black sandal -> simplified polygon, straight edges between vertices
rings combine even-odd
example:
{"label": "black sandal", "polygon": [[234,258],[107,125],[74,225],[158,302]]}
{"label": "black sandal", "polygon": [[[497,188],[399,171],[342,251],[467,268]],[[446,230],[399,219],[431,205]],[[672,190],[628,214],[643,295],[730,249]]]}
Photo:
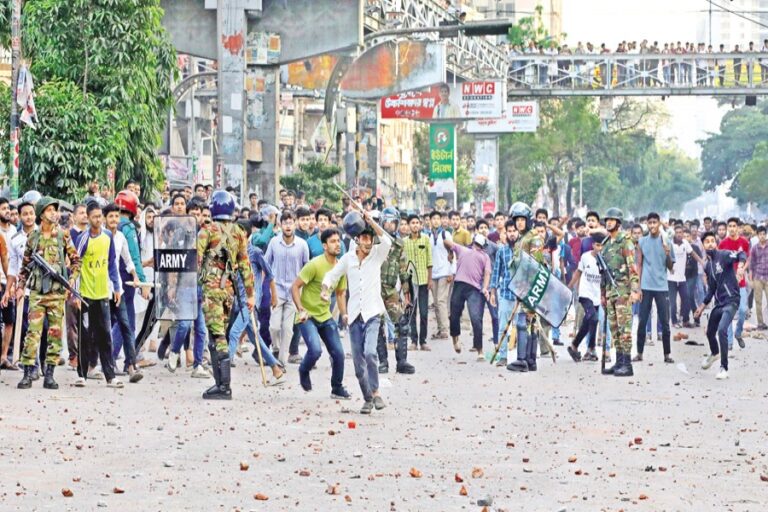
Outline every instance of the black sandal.
{"label": "black sandal", "polygon": [[569,344],[567,348],[567,350],[569,354],[572,358],[574,362],[580,362],[582,358],[581,353],[575,348],[571,345]]}

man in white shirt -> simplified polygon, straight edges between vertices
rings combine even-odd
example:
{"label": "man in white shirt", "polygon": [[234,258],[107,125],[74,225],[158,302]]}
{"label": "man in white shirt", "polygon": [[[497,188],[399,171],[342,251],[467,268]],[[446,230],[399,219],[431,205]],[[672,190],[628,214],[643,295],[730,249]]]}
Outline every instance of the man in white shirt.
{"label": "man in white shirt", "polygon": [[[15,307],[13,302],[9,301],[6,305],[0,308],[0,316],[3,322],[2,339],[2,359],[6,358],[12,337],[15,318]],[[17,231],[15,226],[11,223],[10,214],[10,205],[8,199],[4,197],[0,197],[0,235],[5,238],[5,244],[7,248],[11,248],[11,240]],[[7,286],[7,277],[0,266],[0,287],[4,293]]]}
{"label": "man in white shirt", "polygon": [[432,336],[432,340],[448,339],[448,304],[453,278],[452,258],[443,243],[446,239],[452,241],[452,235],[446,230],[442,228],[442,218],[440,212],[434,210],[430,215],[431,230],[429,236],[432,248],[432,275],[433,285],[432,290],[437,327],[437,332]]}
{"label": "man in white shirt", "polygon": [[592,241],[592,250],[583,254],[580,259],[578,267],[568,287],[575,290],[578,286],[578,299],[584,310],[584,318],[576,336],[568,347],[568,352],[576,363],[582,361],[582,357],[578,349],[582,340],[589,334],[588,349],[583,359],[587,361],[598,361],[595,349],[596,337],[598,322],[598,308],[601,303],[601,275],[597,261],[603,246],[603,241],[609,236],[604,232],[595,232],[591,235]]}
{"label": "man in white shirt", "polygon": [[[687,258],[693,251],[691,245],[683,238],[683,227],[679,225],[674,228],[674,234],[672,246],[674,262],[672,270],[668,270],[668,278],[669,295],[671,315],[671,323],[678,329],[682,327],[682,319],[685,323],[685,327],[693,327],[689,322],[689,316],[691,312],[688,297],[689,297],[685,275],[685,270]],[[678,319],[678,315],[676,295],[680,295],[680,319]]]}
{"label": "man in white shirt", "polygon": [[[333,288],[343,275],[346,275],[349,294],[348,304],[343,295],[338,296],[338,305],[341,316],[341,324],[349,324],[350,341],[355,371],[365,402],[361,410],[361,414],[370,414],[374,408],[380,410],[386,406],[379,392],[377,343],[381,317],[386,310],[380,293],[371,293],[371,290],[381,290],[381,267],[387,258],[392,242],[389,237],[379,225],[375,223],[368,212],[349,212],[343,222],[345,232],[356,240],[356,248],[347,252],[325,276],[322,283],[321,297],[325,300],[329,300],[329,290]],[[380,239],[380,244],[374,245],[374,234]]]}

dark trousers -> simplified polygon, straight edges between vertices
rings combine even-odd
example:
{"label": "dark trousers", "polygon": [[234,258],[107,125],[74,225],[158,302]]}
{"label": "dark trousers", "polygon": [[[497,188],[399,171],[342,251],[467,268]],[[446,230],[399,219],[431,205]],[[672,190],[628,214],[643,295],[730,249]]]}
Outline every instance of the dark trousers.
{"label": "dark trousers", "polygon": [[[670,317],[672,324],[678,324],[680,319],[681,320],[688,323],[690,311],[689,311],[687,283],[685,281],[681,282],[668,281],[669,291],[669,306],[671,313]],[[678,318],[677,309],[677,296],[680,295],[680,318]]]}
{"label": "dark trousers", "polygon": [[596,334],[598,323],[598,311],[596,307],[590,299],[584,297],[580,297],[579,302],[582,306],[584,310],[584,317],[581,325],[573,341],[573,345],[578,348],[582,340],[589,334],[588,347],[591,350],[595,348],[596,338]]}
{"label": "dark trousers", "polygon": [[460,324],[465,302],[467,306],[471,322],[473,333],[473,347],[482,353],[482,323],[483,305],[485,300],[481,292],[476,288],[464,282],[454,282],[454,285],[450,301],[450,336],[460,336]]}
{"label": "dark trousers", "polygon": [[498,345],[499,328],[499,324],[498,307],[491,304],[490,301],[486,300],[485,303],[487,306],[491,317],[492,323],[492,337],[494,345]]}
{"label": "dark trousers", "polygon": [[[410,328],[411,340],[413,344],[426,345],[428,318],[428,295],[429,297],[428,285],[424,285],[414,286],[417,295],[413,300],[416,311],[412,314]],[[417,314],[419,318],[419,329],[416,328],[416,318]]]}
{"label": "dark trousers", "polygon": [[262,289],[261,302],[257,308],[259,327],[259,334],[264,342],[268,347],[272,347],[272,340],[270,331],[271,309],[271,291],[268,286]]}
{"label": "dark trousers", "polygon": [[711,354],[714,355],[720,354],[722,368],[728,371],[728,330],[739,307],[739,303],[727,303],[729,304],[715,307],[710,314],[707,329],[707,336],[709,343]]}
{"label": "dark trousers", "polygon": [[646,338],[646,328],[651,312],[652,305],[655,301],[658,317],[658,322],[661,326],[662,339],[664,354],[669,355],[671,351],[670,334],[670,323],[668,315],[670,308],[668,302],[669,300],[668,293],[663,291],[656,291],[642,290],[642,299],[640,304],[638,330],[637,331],[637,350],[639,354],[643,354]]}
{"label": "dark trousers", "polygon": [[[692,314],[698,306],[696,296],[698,276],[695,276],[690,278],[686,278],[686,286],[688,293],[688,312]],[[684,321],[688,322],[689,318],[687,315],[684,317]]]}
{"label": "dark trousers", "polygon": [[[80,354],[88,354],[97,350],[101,362],[102,370],[107,381],[112,381],[115,377],[114,362],[112,356],[110,310],[110,299],[97,300],[87,299],[90,307],[82,313],[81,332],[81,341]],[[87,377],[89,361],[81,356],[78,361],[78,375],[83,378]]]}
{"label": "dark trousers", "polygon": [[67,300],[65,307],[65,317],[67,332],[67,345],[69,357],[70,360],[78,356],[77,348],[78,330],[78,311],[72,304],[72,300]]}

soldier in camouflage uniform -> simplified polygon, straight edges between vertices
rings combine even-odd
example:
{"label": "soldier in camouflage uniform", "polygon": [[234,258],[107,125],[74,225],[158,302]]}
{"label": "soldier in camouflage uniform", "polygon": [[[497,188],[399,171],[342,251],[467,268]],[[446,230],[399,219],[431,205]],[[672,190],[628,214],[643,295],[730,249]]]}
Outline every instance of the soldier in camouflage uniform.
{"label": "soldier in camouflage uniform", "polygon": [[634,259],[635,249],[631,236],[620,230],[624,212],[617,208],[611,208],[606,211],[605,220],[609,236],[602,250],[602,258],[611,277],[604,279],[601,292],[606,304],[607,321],[616,347],[616,362],[614,366],[603,372],[617,376],[633,376],[631,360],[632,334],[632,303],[639,301],[639,277]]}
{"label": "soldier in camouflage uniform", "polygon": [[200,280],[203,296],[203,308],[208,334],[212,368],[216,384],[203,393],[203,399],[231,399],[231,363],[226,332],[234,295],[234,273],[239,272],[244,283],[248,309],[251,313],[255,305],[254,280],[247,252],[247,235],[232,221],[235,208],[234,198],[227,191],[219,190],[212,195],[211,202],[212,223],[204,225],[198,233],[197,248],[198,266],[201,270]]}
{"label": "soldier in camouflage uniform", "polygon": [[[537,353],[537,343],[533,326],[535,318],[535,313],[522,307],[518,310],[516,322],[518,336],[517,345],[517,360],[507,365],[507,369],[514,372],[537,371],[536,357]],[[541,264],[545,264],[543,251],[544,247],[544,242],[533,227],[533,213],[529,206],[521,202],[516,202],[510,209],[509,217],[513,220],[520,235],[514,247],[514,257],[518,257],[521,252],[529,254]]]}
{"label": "soldier in camouflage uniform", "polygon": [[[77,280],[79,269],[79,257],[67,231],[58,226],[58,202],[49,197],[42,197],[36,206],[36,215],[39,228],[29,235],[18,279],[16,296],[18,305],[23,298],[25,287],[29,285],[30,291],[28,314],[29,326],[21,361],[24,367],[24,376],[17,386],[20,390],[31,388],[34,367],[46,316],[49,324],[47,340],[48,344],[43,388],[50,389],[58,389],[58,385],[54,379],[54,371],[60,357],[62,346],[62,323],[64,315],[64,307],[68,292],[58,283],[44,273],[39,266],[32,263],[32,254],[40,254],[53,270],[69,280],[71,285]],[[71,268],[71,276],[68,277],[67,257]]]}
{"label": "soldier in camouflage uniform", "polygon": [[[415,368],[407,362],[407,343],[410,315],[406,312],[412,312],[411,299],[411,277],[408,271],[408,259],[405,253],[403,240],[396,237],[397,230],[399,226],[400,216],[395,208],[389,207],[382,211],[382,227],[392,237],[393,242],[386,260],[381,268],[381,295],[387,311],[387,315],[394,326],[395,355],[397,364],[396,371],[403,374],[415,374]],[[380,328],[377,348],[379,359],[379,373],[387,373],[389,368],[386,339],[387,322],[383,322]],[[398,280],[400,285],[400,290],[398,290]]]}

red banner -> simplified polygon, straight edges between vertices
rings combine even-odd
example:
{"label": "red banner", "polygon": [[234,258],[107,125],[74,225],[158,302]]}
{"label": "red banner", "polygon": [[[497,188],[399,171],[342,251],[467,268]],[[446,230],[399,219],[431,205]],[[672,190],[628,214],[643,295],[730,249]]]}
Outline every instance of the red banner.
{"label": "red banner", "polygon": [[406,92],[382,98],[381,101],[381,117],[384,119],[431,119],[435,108],[440,102],[439,87],[433,87],[425,91],[418,91]]}

